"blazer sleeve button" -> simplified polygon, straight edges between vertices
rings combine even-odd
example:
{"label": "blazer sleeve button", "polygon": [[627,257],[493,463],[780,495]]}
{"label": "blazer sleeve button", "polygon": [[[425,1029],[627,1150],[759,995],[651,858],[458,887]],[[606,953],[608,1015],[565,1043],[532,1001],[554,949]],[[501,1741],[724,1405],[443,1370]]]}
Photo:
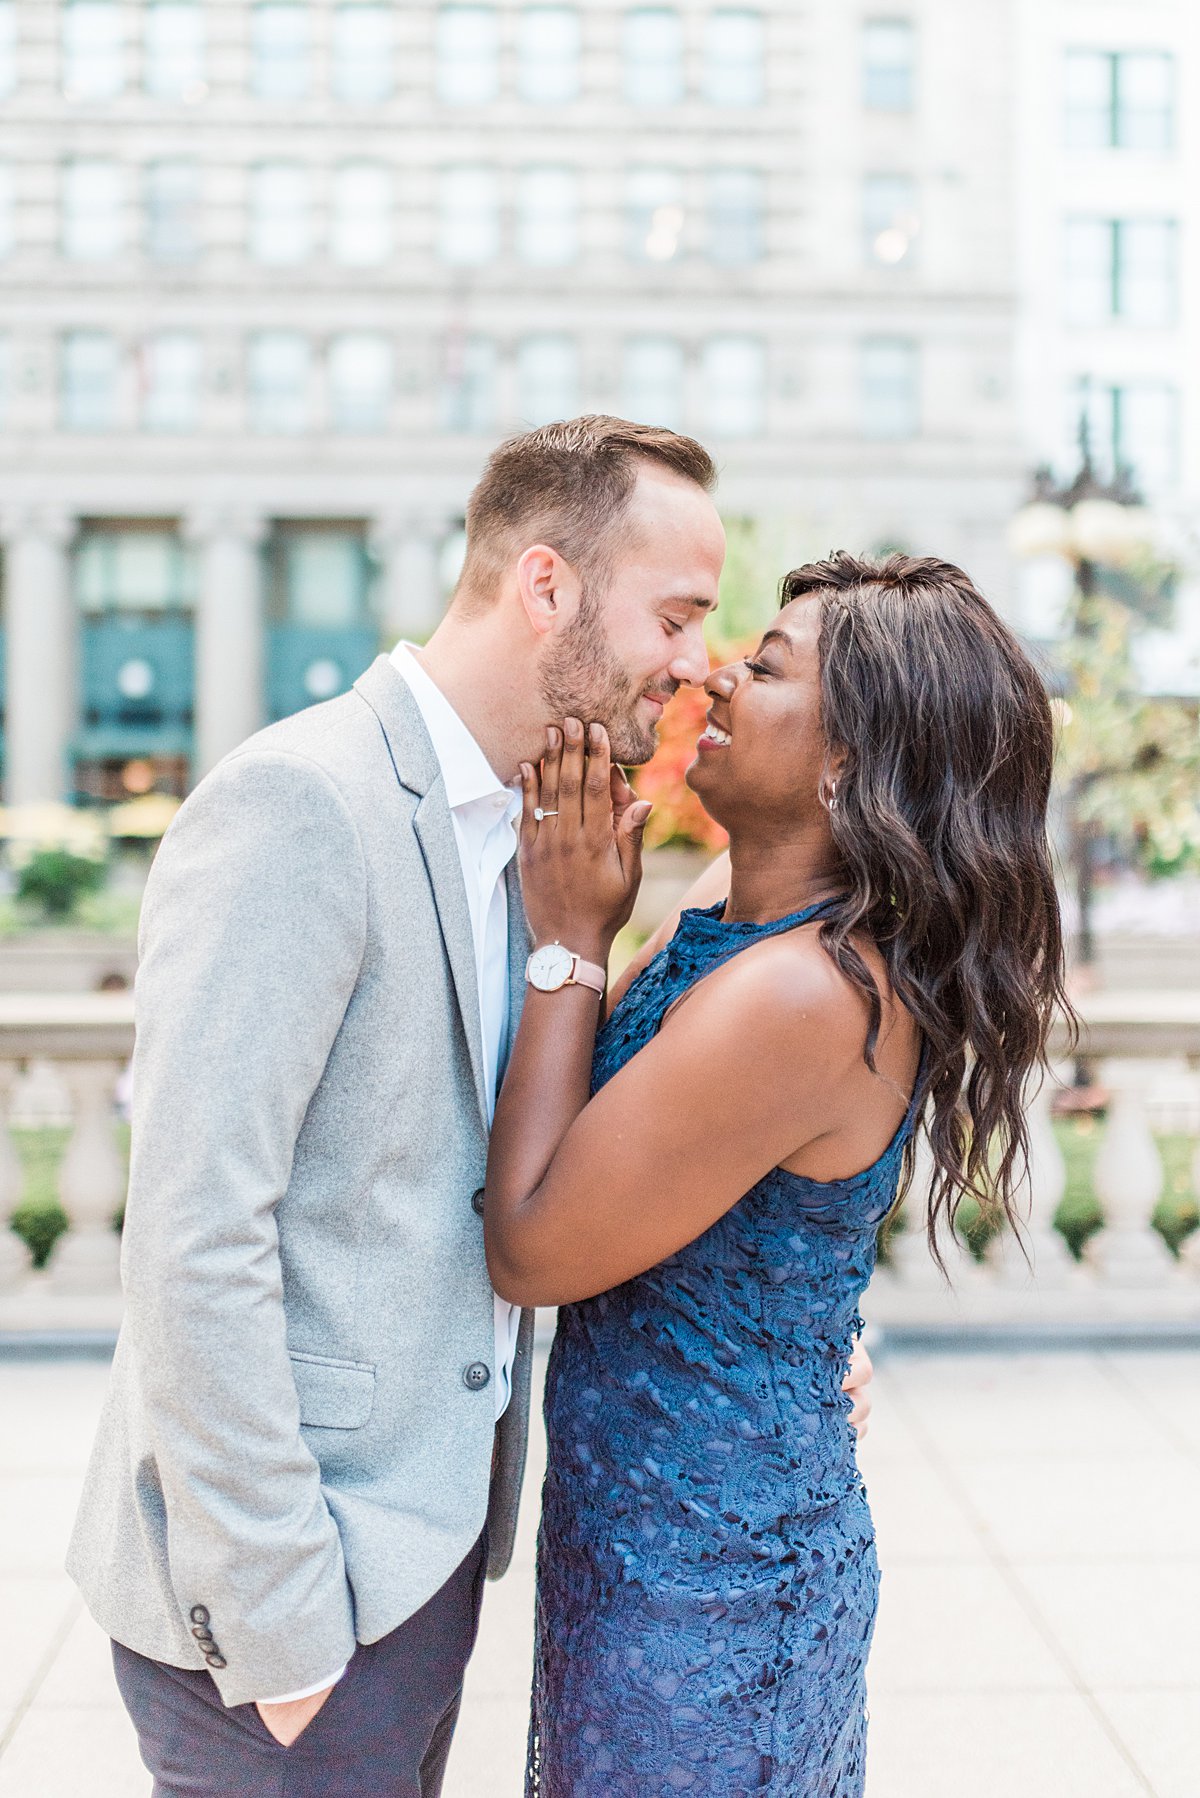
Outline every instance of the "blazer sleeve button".
{"label": "blazer sleeve button", "polygon": [[192,1635],[202,1644],[213,1642],[214,1639],[210,1629],[204,1625],[194,1625],[191,1630]]}
{"label": "blazer sleeve button", "polygon": [[211,1620],[209,1611],[202,1603],[191,1607],[190,1616],[192,1623],[200,1625],[207,1626]]}
{"label": "blazer sleeve button", "polygon": [[482,1216],[484,1212],[484,1189],[480,1188],[472,1196],[471,1202],[473,1210],[479,1215]]}
{"label": "blazer sleeve button", "polygon": [[219,1670],[225,1668],[228,1664],[224,1656],[218,1653],[209,1653],[205,1655],[205,1660],[210,1667]]}
{"label": "blazer sleeve button", "polygon": [[463,1377],[465,1385],[472,1391],[479,1391],[486,1387],[490,1380],[491,1375],[488,1366],[481,1362],[471,1363],[465,1370]]}

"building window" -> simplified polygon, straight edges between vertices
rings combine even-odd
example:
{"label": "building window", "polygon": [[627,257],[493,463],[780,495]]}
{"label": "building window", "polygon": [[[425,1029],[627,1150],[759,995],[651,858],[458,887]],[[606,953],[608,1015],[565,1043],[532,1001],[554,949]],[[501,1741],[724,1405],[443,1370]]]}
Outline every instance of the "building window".
{"label": "building window", "polygon": [[896,266],[914,261],[915,242],[920,226],[916,181],[912,177],[898,174],[868,174],[863,181],[863,202],[864,253],[868,265]]}
{"label": "building window", "polygon": [[94,100],[111,98],[122,93],[125,78],[122,6],[114,0],[67,0],[61,15],[62,39],[62,88],[67,98]]}
{"label": "building window", "polygon": [[494,260],[499,253],[500,237],[498,195],[495,171],[487,166],[469,166],[445,170],[442,174],[438,223],[438,249],[441,260],[450,266],[480,266]]}
{"label": "building window", "polygon": [[1138,488],[1151,496],[1175,485],[1179,474],[1179,398],[1177,389],[1166,383],[1149,381],[1118,384],[1099,383],[1089,377],[1074,383],[1068,393],[1064,466],[1073,466],[1078,458],[1077,444],[1080,415],[1086,415],[1089,429],[1089,447],[1093,463],[1101,480],[1111,480],[1120,470],[1127,470]]}
{"label": "building window", "polygon": [[530,428],[550,422],[574,416],[578,413],[579,377],[577,344],[566,334],[547,333],[526,337],[518,344],[517,365],[520,416]]}
{"label": "building window", "polygon": [[16,54],[17,50],[17,21],[15,0],[0,0],[0,97],[15,91],[17,84]]}
{"label": "building window", "polygon": [[624,24],[624,93],[627,100],[636,105],[652,106],[671,105],[680,102],[684,95],[683,37],[681,17],[675,9],[660,8],[635,8],[626,14]]}
{"label": "building window", "polygon": [[495,9],[491,6],[450,5],[439,7],[436,24],[436,96],[450,105],[484,105],[497,97],[499,83],[499,49],[498,24]]}
{"label": "building window", "polygon": [[865,106],[873,110],[906,111],[913,109],[915,82],[915,32],[910,20],[892,18],[868,20],[864,25],[863,48],[863,97]]}
{"label": "building window", "polygon": [[1069,321],[1084,326],[1119,320],[1138,326],[1159,327],[1174,323],[1177,311],[1177,231],[1174,221],[1159,219],[1112,220],[1098,219],[1073,219],[1066,225],[1066,308]]}
{"label": "building window", "polygon": [[667,335],[648,334],[630,338],[625,345],[622,391],[624,415],[636,421],[676,429],[682,426],[684,378],[684,356],[682,344]]}
{"label": "building window", "polygon": [[575,172],[569,169],[551,166],[541,166],[525,169],[519,177],[517,191],[516,236],[517,253],[522,261],[532,266],[551,267],[563,266],[575,261],[578,247],[577,236],[578,195]]}
{"label": "building window", "polygon": [[1173,148],[1175,133],[1175,63],[1170,53],[1073,50],[1066,53],[1065,80],[1066,97],[1065,120],[1067,145],[1082,150],[1118,148],[1165,153]]}
{"label": "building window", "polygon": [[[277,528],[268,547],[268,614],[273,622],[318,632],[348,630],[369,623],[370,567],[362,532],[354,527],[327,525],[284,525]],[[349,685],[351,675],[328,688],[317,678],[305,679],[306,691],[298,703],[327,698]],[[318,662],[307,672],[310,677],[329,665]]]}
{"label": "building window", "polygon": [[310,90],[310,52],[308,7],[299,0],[259,0],[252,12],[253,91],[258,97],[275,100],[293,100],[305,98]]}
{"label": "building window", "polygon": [[197,0],[154,0],[146,12],[144,82],[146,92],[161,99],[194,102],[205,97],[205,25],[203,9]]}
{"label": "building window", "polygon": [[119,360],[116,338],[109,332],[88,330],[69,333],[62,342],[61,415],[64,428],[73,431],[107,431],[115,428],[117,416]]}
{"label": "building window", "polygon": [[123,192],[123,171],[118,163],[104,160],[83,159],[65,165],[63,183],[62,245],[64,255],[72,260],[95,262],[112,260],[120,254],[124,241]]}
{"label": "building window", "polygon": [[248,363],[248,390],[251,426],[258,433],[287,435],[301,433],[309,428],[310,419],[311,348],[307,339],[300,333],[288,331],[260,332],[250,340]]}
{"label": "building window", "polygon": [[724,266],[741,266],[759,261],[763,254],[763,219],[762,176],[755,170],[723,169],[709,171],[708,184],[709,255],[713,261]]}
{"label": "building window", "polygon": [[252,173],[250,235],[251,253],[256,261],[271,266],[296,265],[307,259],[311,253],[311,230],[308,169],[298,164],[280,162],[260,164]]}
{"label": "building window", "polygon": [[336,173],[331,231],[331,249],[334,259],[342,264],[358,266],[378,265],[387,261],[392,254],[392,173],[386,165],[368,162],[344,164]]}
{"label": "building window", "polygon": [[[191,609],[195,600],[195,562],[192,553],[173,531],[150,527],[123,529],[102,524],[85,526],[73,558],[73,584],[76,601],[83,615],[95,619],[107,613],[139,614],[149,616]],[[140,697],[127,692],[125,699]]]}
{"label": "building window", "polygon": [[518,90],[521,98],[534,103],[552,104],[569,102],[577,97],[580,87],[581,23],[577,9],[571,6],[547,6],[523,7],[519,17],[518,54]]}
{"label": "building window", "polygon": [[15,244],[14,195],[13,170],[10,164],[0,164],[0,258],[7,258],[12,254]]}
{"label": "building window", "polygon": [[186,263],[195,260],[199,253],[199,219],[200,173],[198,165],[190,161],[173,159],[149,164],[146,173],[146,211],[147,253],[153,261],[164,263]]}
{"label": "building window", "polygon": [[866,436],[877,439],[906,439],[917,435],[919,428],[919,351],[915,341],[901,338],[878,338],[865,340],[861,348],[861,390],[863,431]]}
{"label": "building window", "polygon": [[335,431],[349,433],[372,433],[386,430],[389,421],[392,399],[394,372],[393,344],[387,336],[372,332],[348,332],[335,337],[331,344],[329,358],[329,391],[331,423]]}
{"label": "building window", "polygon": [[150,432],[187,432],[196,430],[199,422],[201,374],[201,343],[194,334],[182,332],[162,332],[147,339],[141,351],[141,414],[143,427]]}
{"label": "building window", "polygon": [[764,343],[756,337],[733,334],[722,334],[709,339],[702,350],[701,384],[706,416],[706,428],[719,438],[746,438],[761,435],[765,427],[766,360]]}
{"label": "building window", "polygon": [[717,9],[707,16],[705,31],[704,94],[711,104],[728,107],[746,107],[760,104],[764,97],[765,39],[763,18],[759,12],[745,9]]}
{"label": "building window", "polygon": [[441,415],[443,428],[452,433],[487,434],[494,429],[496,374],[498,357],[495,341],[483,335],[454,332],[447,337],[442,392]]}
{"label": "building window", "polygon": [[629,170],[626,189],[626,252],[631,261],[642,263],[667,263],[675,260],[681,251],[685,220],[682,176],[678,170],[660,166],[645,166]]}
{"label": "building window", "polygon": [[337,99],[350,104],[369,104],[388,100],[394,92],[394,17],[391,6],[370,2],[338,5],[334,16],[332,90]]}

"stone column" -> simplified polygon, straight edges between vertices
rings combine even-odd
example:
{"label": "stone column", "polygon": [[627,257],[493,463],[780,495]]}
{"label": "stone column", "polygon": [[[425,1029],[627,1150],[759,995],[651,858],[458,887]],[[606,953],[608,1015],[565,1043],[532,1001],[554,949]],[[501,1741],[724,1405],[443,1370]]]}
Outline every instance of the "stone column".
{"label": "stone column", "polygon": [[1104,1063],[1103,1078],[1111,1092],[1107,1123],[1097,1151],[1092,1183],[1104,1210],[1105,1227],[1089,1239],[1084,1251],[1085,1259],[1107,1283],[1113,1286],[1154,1288],[1173,1278],[1178,1271],[1174,1258],[1151,1221],[1163,1186],[1163,1163],[1149,1123],[1146,1088],[1153,1073],[1140,1061],[1114,1059]]}
{"label": "stone column", "polygon": [[125,1194],[125,1166],[114,1139],[112,1108],[114,1087],[121,1069],[119,1063],[91,1060],[60,1062],[57,1067],[72,1095],[74,1124],[59,1173],[59,1194],[70,1228],[58,1241],[50,1264],[52,1284],[59,1290],[82,1293],[105,1292],[119,1284],[120,1243],[112,1222]]}
{"label": "stone column", "polygon": [[12,1289],[22,1283],[31,1266],[30,1256],[24,1244],[8,1226],[12,1214],[20,1202],[24,1189],[24,1172],[9,1132],[10,1097],[19,1071],[15,1062],[0,1061],[0,1292]]}
{"label": "stone column", "polygon": [[77,718],[77,657],[78,625],[71,593],[68,549],[75,523],[65,514],[33,507],[4,522],[7,600],[7,721],[8,755],[7,800],[12,804],[61,800],[71,789],[69,749]]}
{"label": "stone column", "polygon": [[195,739],[194,778],[199,779],[230,751],[265,723],[265,612],[259,551],[265,532],[265,521],[257,515],[228,510],[194,514],[186,523],[185,534],[195,544],[199,562],[199,587],[195,639]]}
{"label": "stone column", "polygon": [[428,517],[382,518],[372,525],[370,547],[382,564],[380,617],[387,649],[400,637],[424,641],[440,621],[444,608],[439,579],[439,550],[443,534]]}

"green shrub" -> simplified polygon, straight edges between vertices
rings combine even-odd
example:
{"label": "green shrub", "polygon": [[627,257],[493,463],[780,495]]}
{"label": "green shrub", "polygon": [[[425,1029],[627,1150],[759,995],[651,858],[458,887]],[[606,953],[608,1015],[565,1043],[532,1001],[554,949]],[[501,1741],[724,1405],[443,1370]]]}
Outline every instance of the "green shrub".
{"label": "green shrub", "polygon": [[48,847],[34,851],[18,872],[17,897],[21,903],[38,907],[48,918],[66,918],[73,912],[82,898],[99,891],[105,883],[107,872],[106,863],[59,847]]}

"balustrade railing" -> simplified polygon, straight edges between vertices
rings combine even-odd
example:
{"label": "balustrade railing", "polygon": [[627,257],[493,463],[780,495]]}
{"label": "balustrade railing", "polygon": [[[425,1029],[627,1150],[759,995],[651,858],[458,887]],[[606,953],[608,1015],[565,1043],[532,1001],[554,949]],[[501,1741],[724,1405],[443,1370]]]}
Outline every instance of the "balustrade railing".
{"label": "balustrade railing", "polygon": [[[1152,1223],[1165,1178],[1152,1124],[1160,1085],[1167,1079],[1173,1119],[1187,1115],[1189,1083],[1200,1073],[1200,991],[1099,993],[1083,1000],[1081,1047],[1110,1096],[1092,1175],[1105,1220],[1077,1262],[1052,1223],[1067,1179],[1063,1156],[1051,1122],[1052,1082],[1045,1082],[1030,1105],[1031,1160],[1024,1200],[1026,1257],[1009,1233],[993,1239],[982,1259],[951,1253],[949,1286],[934,1266],[919,1226],[898,1232],[866,1298],[865,1313],[882,1326],[952,1330],[975,1325],[1118,1323],[1142,1325],[1200,1323],[1200,1230],[1186,1239],[1175,1256]],[[33,1069],[52,1065],[69,1121],[69,1138],[58,1171],[58,1197],[68,1221],[43,1270],[34,1270],[28,1247],[14,1231],[0,1228],[0,1331],[109,1326],[119,1317],[118,1238],[112,1223],[123,1196],[126,1164],[118,1143],[114,1088],[133,1048],[133,995],[121,992],[80,995],[11,995],[0,998],[0,1217],[9,1218],[24,1196],[25,1175],[10,1129],[12,1107]],[[1194,1115],[1193,1191],[1200,1195],[1200,1115]],[[906,1210],[914,1220],[921,1210],[921,1163]],[[1070,1069],[1064,1058],[1057,1070],[1064,1084]],[[1068,1045],[1059,1037],[1054,1052],[1065,1058]]]}

